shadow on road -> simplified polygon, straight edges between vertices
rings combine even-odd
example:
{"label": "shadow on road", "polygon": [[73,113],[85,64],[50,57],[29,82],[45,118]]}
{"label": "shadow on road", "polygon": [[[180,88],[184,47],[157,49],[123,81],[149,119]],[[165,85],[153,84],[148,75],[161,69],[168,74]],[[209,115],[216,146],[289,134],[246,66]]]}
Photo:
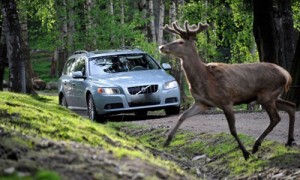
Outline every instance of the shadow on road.
{"label": "shadow on road", "polygon": [[[157,119],[166,117],[166,115],[162,114],[152,114],[150,113],[146,116],[140,116],[136,115],[133,113],[127,113],[125,114],[109,115],[102,117],[106,119],[106,121],[113,122],[123,122],[145,120]],[[80,115],[85,118],[88,118],[87,112],[85,111],[73,111],[76,113]]]}
{"label": "shadow on road", "polygon": [[107,120],[113,122],[121,122],[130,121],[147,120],[156,119],[165,117],[165,115],[152,115],[142,116],[138,116],[134,114],[120,114],[118,115],[114,115],[106,116]]}

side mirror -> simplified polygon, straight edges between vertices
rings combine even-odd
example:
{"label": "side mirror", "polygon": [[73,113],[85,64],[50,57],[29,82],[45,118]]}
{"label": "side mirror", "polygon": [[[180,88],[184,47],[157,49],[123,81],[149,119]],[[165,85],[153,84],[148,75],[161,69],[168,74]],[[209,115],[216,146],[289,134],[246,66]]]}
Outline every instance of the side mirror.
{"label": "side mirror", "polygon": [[84,78],[83,73],[80,71],[76,71],[72,73],[72,78]]}
{"label": "side mirror", "polygon": [[162,63],[162,68],[166,70],[170,70],[171,69],[171,65],[168,63]]}

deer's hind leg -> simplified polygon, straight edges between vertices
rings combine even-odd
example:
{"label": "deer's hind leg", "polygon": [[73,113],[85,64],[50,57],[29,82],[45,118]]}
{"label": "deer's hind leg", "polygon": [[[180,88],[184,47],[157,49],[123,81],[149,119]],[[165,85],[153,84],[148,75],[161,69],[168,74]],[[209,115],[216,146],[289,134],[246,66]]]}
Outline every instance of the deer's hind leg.
{"label": "deer's hind leg", "polygon": [[183,122],[184,120],[206,110],[207,110],[208,107],[204,105],[195,103],[190,108],[185,111],[180,115],[177,123],[172,130],[168,135],[166,141],[164,142],[164,146],[168,146],[173,138],[177,130]]}
{"label": "deer's hind leg", "polygon": [[295,143],[294,134],[295,115],[295,104],[281,99],[277,99],[276,104],[277,109],[280,110],[287,112],[289,116],[289,124],[288,139],[286,144],[287,146],[291,146]]}

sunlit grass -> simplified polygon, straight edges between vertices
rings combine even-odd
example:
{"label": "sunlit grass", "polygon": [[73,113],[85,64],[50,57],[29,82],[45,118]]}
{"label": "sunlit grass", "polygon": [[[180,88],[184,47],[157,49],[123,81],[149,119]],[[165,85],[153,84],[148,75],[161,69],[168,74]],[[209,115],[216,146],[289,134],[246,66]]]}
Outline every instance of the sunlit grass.
{"label": "sunlit grass", "polygon": [[182,173],[182,170],[175,165],[175,163],[165,161],[153,156],[139,141],[138,139],[128,136],[124,133],[118,131],[108,125],[105,125],[90,121],[63,107],[58,104],[58,100],[56,96],[44,96],[46,95],[32,96],[7,92],[0,92],[1,99],[0,102],[0,126],[7,130],[19,132],[23,134],[41,137],[57,141],[73,141],[94,146],[99,146],[103,148],[108,152],[113,153],[115,157],[121,158],[125,157],[130,158],[139,158],[154,164],[176,172]]}
{"label": "sunlit grass", "polygon": [[[197,155],[206,155],[210,160],[205,165],[211,168],[223,171],[228,172],[228,177],[247,177],[252,174],[260,172],[265,169],[268,169],[275,165],[281,167],[277,164],[289,165],[297,167],[295,159],[299,158],[300,154],[300,151],[294,148],[286,148],[283,144],[271,141],[265,140],[259,150],[255,155],[251,154],[249,159],[246,161],[234,138],[229,134],[225,133],[213,134],[198,134],[198,135],[185,131],[179,131],[174,138],[168,147],[161,147],[166,137],[161,135],[167,130],[160,129],[156,129],[152,131],[145,131],[139,138],[143,144],[149,144],[159,149],[169,152],[178,156],[179,157],[184,157],[190,159],[190,160]],[[251,137],[241,134],[238,135],[248,151],[251,152],[255,139]],[[131,132],[135,132],[137,127],[131,126],[133,127],[128,126],[126,129],[132,128]],[[139,127],[140,130],[143,127]],[[116,124],[116,128],[118,128]]]}

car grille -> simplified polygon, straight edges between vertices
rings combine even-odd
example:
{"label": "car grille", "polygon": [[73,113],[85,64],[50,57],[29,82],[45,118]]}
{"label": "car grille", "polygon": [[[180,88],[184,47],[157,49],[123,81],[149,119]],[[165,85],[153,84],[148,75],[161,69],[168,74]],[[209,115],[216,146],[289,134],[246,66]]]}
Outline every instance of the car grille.
{"label": "car grille", "polygon": [[144,94],[148,94],[157,92],[158,88],[158,85],[146,85],[144,86],[140,86],[130,87],[129,86],[128,91],[131,95]]}

